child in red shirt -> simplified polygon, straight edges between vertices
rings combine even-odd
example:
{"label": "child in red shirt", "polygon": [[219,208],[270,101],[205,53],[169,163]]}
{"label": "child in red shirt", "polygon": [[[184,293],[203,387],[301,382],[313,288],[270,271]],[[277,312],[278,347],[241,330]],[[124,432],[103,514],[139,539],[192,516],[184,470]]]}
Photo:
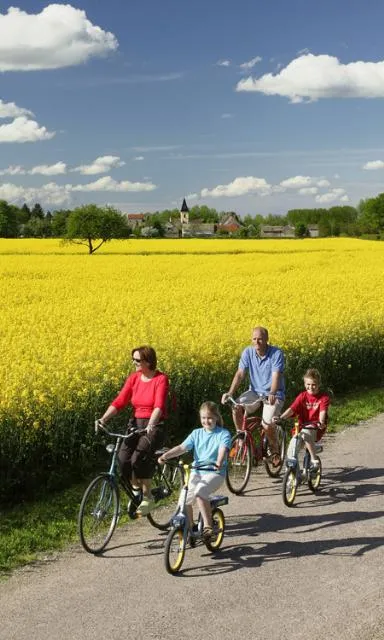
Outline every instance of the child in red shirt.
{"label": "child in red shirt", "polygon": [[[298,395],[288,409],[280,415],[280,419],[286,419],[296,415],[299,422],[299,429],[304,437],[305,445],[309,452],[311,457],[311,464],[314,468],[318,467],[319,462],[316,456],[315,442],[320,440],[327,429],[328,409],[331,400],[328,395],[320,392],[321,376],[317,369],[312,368],[307,370],[304,376],[304,382],[305,390]],[[287,454],[288,457],[294,457],[290,454],[294,451],[295,442],[293,438]],[[319,424],[318,430],[304,428],[306,424]]]}

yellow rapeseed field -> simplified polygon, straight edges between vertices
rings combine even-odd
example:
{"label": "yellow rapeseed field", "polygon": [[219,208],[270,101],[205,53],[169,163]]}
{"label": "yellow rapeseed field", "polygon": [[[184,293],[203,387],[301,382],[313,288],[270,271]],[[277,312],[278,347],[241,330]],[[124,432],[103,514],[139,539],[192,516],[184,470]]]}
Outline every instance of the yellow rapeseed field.
{"label": "yellow rapeseed field", "polygon": [[[56,447],[54,434],[66,435],[69,421],[88,420],[93,411],[101,412],[130,369],[130,349],[140,344],[149,343],[157,349],[160,367],[168,373],[185,406],[194,406],[209,395],[216,400],[229,383],[242,348],[248,344],[251,327],[261,324],[269,328],[271,342],[286,350],[288,389],[297,389],[303,369],[310,365],[319,366],[328,385],[337,388],[374,380],[375,368],[381,369],[384,357],[383,328],[384,306],[384,243],[348,239],[268,240],[127,240],[108,243],[91,257],[79,245],[63,245],[57,240],[10,240],[0,239],[1,301],[0,434],[24,446],[42,442],[36,434],[41,431],[52,448]],[[7,455],[14,455],[16,444],[8,449]]]}

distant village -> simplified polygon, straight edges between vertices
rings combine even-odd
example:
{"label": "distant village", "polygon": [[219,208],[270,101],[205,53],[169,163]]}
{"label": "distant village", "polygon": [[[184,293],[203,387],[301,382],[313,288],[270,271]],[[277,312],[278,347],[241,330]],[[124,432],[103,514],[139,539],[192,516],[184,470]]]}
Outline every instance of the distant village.
{"label": "distant village", "polygon": [[[189,212],[189,208],[184,197],[180,212],[180,216],[179,220],[173,219],[163,223],[163,237],[170,238],[210,238],[218,236],[230,236],[234,235],[238,236],[246,226],[239,216],[234,212],[225,213],[218,222],[206,222],[196,219],[190,220]],[[158,231],[155,226],[148,225],[146,213],[138,213],[136,214],[127,214],[128,224],[134,232],[140,230],[141,237],[158,237]],[[259,237],[264,238],[293,238],[297,236],[295,227],[288,225],[261,225],[260,230]],[[306,228],[308,237],[319,237],[319,229],[318,225],[308,225]]]}

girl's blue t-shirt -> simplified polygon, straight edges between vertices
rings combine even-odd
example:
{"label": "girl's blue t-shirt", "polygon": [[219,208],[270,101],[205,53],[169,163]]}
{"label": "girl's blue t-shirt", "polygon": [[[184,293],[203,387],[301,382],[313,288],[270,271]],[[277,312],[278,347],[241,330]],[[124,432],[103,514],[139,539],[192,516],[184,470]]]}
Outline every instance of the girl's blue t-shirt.
{"label": "girl's blue t-shirt", "polygon": [[[194,463],[199,464],[215,464],[217,459],[219,448],[224,447],[230,450],[231,442],[231,433],[225,428],[217,426],[212,430],[206,430],[202,427],[193,430],[189,436],[182,443],[188,452],[193,450],[194,458]],[[220,475],[225,475],[226,459],[222,467],[219,471]]]}

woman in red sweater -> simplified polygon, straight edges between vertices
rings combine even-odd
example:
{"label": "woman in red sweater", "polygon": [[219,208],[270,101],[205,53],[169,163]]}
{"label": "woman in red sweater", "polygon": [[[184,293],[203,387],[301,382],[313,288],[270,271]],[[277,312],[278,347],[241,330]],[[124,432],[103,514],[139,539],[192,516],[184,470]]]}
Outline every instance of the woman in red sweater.
{"label": "woman in red sweater", "polygon": [[136,371],[129,376],[120,392],[107,409],[101,419],[105,423],[130,403],[134,410],[134,425],[141,429],[145,428],[145,434],[132,437],[122,445],[119,454],[119,463],[123,476],[130,479],[134,485],[142,489],[143,499],[137,511],[145,516],[154,506],[151,491],[151,477],[155,466],[154,451],[164,445],[164,419],[166,415],[166,405],[169,386],[168,376],[157,370],[157,358],[155,350],[149,346],[141,346],[132,350],[132,358]]}

